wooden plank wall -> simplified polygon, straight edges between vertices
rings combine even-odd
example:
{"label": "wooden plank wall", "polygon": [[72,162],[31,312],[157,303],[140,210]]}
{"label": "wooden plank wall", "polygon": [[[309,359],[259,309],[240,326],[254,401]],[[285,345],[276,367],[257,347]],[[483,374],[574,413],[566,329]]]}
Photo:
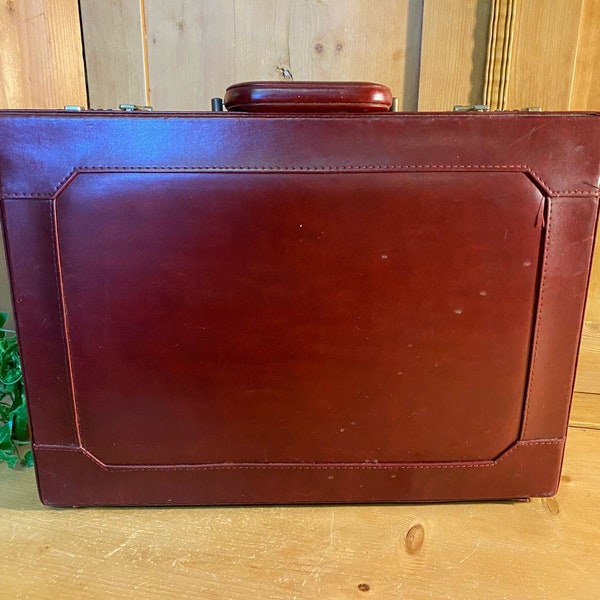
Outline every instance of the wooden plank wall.
{"label": "wooden plank wall", "polygon": [[424,4],[421,53],[421,65],[419,85],[418,109],[422,111],[443,111],[452,110],[455,105],[470,105],[482,103],[486,67],[488,34],[490,14],[490,2],[482,2],[478,0],[463,0],[458,3],[453,0],[425,0]]}
{"label": "wooden plank wall", "polygon": [[87,101],[78,5],[77,0],[1,0],[0,8],[0,108],[61,108],[66,104],[78,104],[85,105]]}
{"label": "wooden plank wall", "polygon": [[124,102],[148,103],[158,110],[206,110],[213,96],[222,95],[229,84],[246,80],[270,80],[283,78],[281,69],[288,69],[296,80],[374,80],[388,85],[399,98],[402,110],[447,110],[458,104],[481,102],[485,70],[490,8],[489,0],[397,0],[309,0],[302,2],[295,0],[190,0],[175,3],[158,0],[122,0],[110,3],[108,8],[94,0],[80,0],[84,33],[90,105],[95,108],[114,106]]}
{"label": "wooden plank wall", "polygon": [[508,76],[509,83],[507,105],[508,109],[530,106],[542,106],[544,110],[569,110],[571,102],[571,92],[578,47],[579,28],[584,0],[545,0],[541,2],[519,1],[514,22],[514,42],[512,50],[512,59]]}
{"label": "wooden plank wall", "polygon": [[[385,0],[355,1],[339,0],[300,2],[293,0],[203,0],[176,2],[164,2],[160,0],[124,0],[104,11],[95,0],[81,0],[90,101],[92,107],[136,101],[141,97],[142,55],[146,61],[147,94],[143,100],[160,110],[206,110],[213,96],[222,96],[228,84],[246,80],[279,79],[284,68],[290,71],[296,80],[377,80],[390,86],[401,97],[404,110],[416,109],[419,77],[421,24],[423,8],[421,0]],[[128,88],[122,83],[134,62],[137,66],[135,89]]]}
{"label": "wooden plank wall", "polygon": [[86,72],[90,93],[90,106],[94,108],[115,108],[122,103],[129,103],[141,105],[149,104],[148,84],[145,43],[144,14],[143,7],[138,0],[82,1],[81,5],[82,15],[81,25],[85,43]]}

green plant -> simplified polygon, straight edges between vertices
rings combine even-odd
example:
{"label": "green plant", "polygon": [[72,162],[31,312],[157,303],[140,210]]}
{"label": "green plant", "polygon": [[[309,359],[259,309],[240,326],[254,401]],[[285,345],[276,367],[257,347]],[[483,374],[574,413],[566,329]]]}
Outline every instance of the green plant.
{"label": "green plant", "polygon": [[5,461],[11,469],[20,466],[30,466],[34,463],[30,447],[28,417],[25,402],[25,393],[20,359],[15,332],[4,328],[8,315],[0,312],[0,461]]}

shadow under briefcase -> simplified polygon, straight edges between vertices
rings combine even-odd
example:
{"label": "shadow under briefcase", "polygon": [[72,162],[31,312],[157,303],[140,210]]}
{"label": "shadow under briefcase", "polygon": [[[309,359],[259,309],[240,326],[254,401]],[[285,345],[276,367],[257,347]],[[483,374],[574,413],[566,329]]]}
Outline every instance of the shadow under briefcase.
{"label": "shadow under briefcase", "polygon": [[33,434],[35,463],[42,502],[55,506],[435,501],[512,498],[554,494],[559,480],[597,216],[600,166],[600,122],[598,114],[494,113],[403,114],[390,111],[390,90],[374,84],[255,84],[232,86],[225,97],[228,112],[168,113],[103,111],[5,111],[0,114],[0,166],[4,232]]}

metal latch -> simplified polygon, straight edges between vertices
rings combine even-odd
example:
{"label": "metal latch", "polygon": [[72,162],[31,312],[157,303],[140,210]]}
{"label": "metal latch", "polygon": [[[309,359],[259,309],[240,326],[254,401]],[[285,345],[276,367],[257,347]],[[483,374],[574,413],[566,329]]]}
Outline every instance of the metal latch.
{"label": "metal latch", "polygon": [[[456,112],[485,112],[490,111],[490,106],[483,104],[478,104],[474,105],[455,105],[453,110]],[[521,110],[516,112],[542,112],[542,107],[538,106],[532,106],[519,109]]]}
{"label": "metal latch", "polygon": [[455,105],[453,109],[455,113],[456,112],[484,112],[490,110],[490,106],[483,104],[477,104],[475,105]]}
{"label": "metal latch", "polygon": [[118,109],[129,112],[138,111],[142,111],[151,112],[154,108],[151,106],[131,104],[120,104]]}

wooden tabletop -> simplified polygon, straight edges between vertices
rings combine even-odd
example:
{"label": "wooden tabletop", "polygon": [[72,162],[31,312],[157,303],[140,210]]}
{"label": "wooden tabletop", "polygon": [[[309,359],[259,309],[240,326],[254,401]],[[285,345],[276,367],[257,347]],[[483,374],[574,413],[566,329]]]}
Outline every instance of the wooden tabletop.
{"label": "wooden tabletop", "polygon": [[580,600],[600,598],[600,399],[596,396],[577,396],[572,417],[560,491],[555,498],[516,502],[411,505],[215,508],[105,509],[50,509],[39,505],[32,471],[0,470],[0,593],[2,598],[69,599],[291,599],[458,599],[549,599]]}

